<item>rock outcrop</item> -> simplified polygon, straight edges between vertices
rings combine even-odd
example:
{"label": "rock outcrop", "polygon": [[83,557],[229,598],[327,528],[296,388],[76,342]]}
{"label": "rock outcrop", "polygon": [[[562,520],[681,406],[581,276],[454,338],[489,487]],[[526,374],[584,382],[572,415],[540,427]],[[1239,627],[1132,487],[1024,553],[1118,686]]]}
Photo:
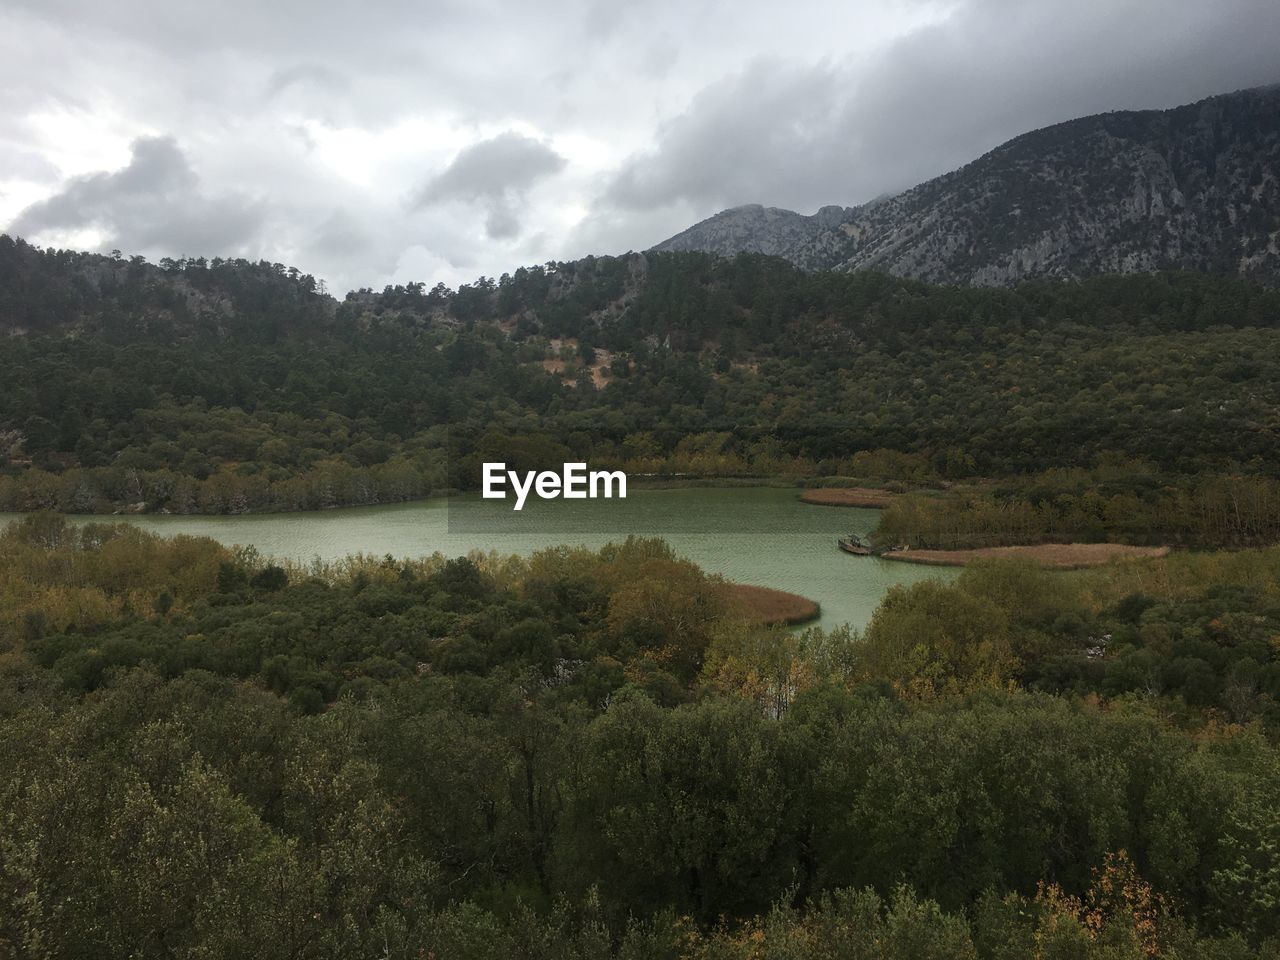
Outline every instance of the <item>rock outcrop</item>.
{"label": "rock outcrop", "polygon": [[1228,94],[1170,110],[1113,112],[1059,124],[1017,137],[962,168],[861,208],[825,207],[812,216],[752,205],[725,211],[656,246],[655,250],[699,250],[724,255],[753,252],[781,255],[804,269],[881,270],[900,276],[947,284],[1006,285],[1026,279],[1185,269],[1237,274],[1275,283],[1280,276],[1280,85]]}

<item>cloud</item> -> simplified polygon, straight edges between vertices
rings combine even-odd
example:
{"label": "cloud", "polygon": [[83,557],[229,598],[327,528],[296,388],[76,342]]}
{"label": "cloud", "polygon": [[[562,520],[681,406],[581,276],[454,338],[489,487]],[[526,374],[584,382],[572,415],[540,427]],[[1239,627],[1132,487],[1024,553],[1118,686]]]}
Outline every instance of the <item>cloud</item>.
{"label": "cloud", "polygon": [[418,192],[413,202],[415,209],[452,201],[477,202],[486,210],[486,232],[492,239],[513,239],[521,232],[518,212],[533,185],[565,169],[566,160],[543,142],[512,131],[464,147],[445,169],[431,178]]}
{"label": "cloud", "polygon": [[326,95],[345,94],[351,90],[351,83],[343,73],[326,65],[309,62],[304,62],[273,71],[267,81],[267,97],[277,96],[292,88],[311,89]]}
{"label": "cloud", "polygon": [[686,220],[669,222],[673,232],[724,207],[755,201],[810,212],[824,204],[854,205],[956,168],[1022,132],[1081,116],[1116,109],[1165,108],[1234,89],[1280,80],[1274,37],[1280,36],[1280,7],[1271,0],[1226,0],[1216,5],[1172,4],[1158,0],[1090,0],[1068,4],[1047,0],[971,0],[954,6],[946,17],[911,31],[872,56],[805,62],[756,60],[700,91],[683,112],[659,124],[652,146],[627,158],[605,185],[579,235],[609,236],[620,216],[635,214],[651,224],[654,210],[669,209]]}
{"label": "cloud", "polygon": [[1280,80],[1275,54],[1280,5],[1269,0],[858,0],[793,0],[783,17],[765,0],[651,0],[640,12],[607,0],[465,1],[371,0],[358,6],[338,0],[226,0],[215,17],[145,0],[8,0],[0,4],[0,222],[43,243],[99,243],[153,256],[236,254],[290,263],[327,280],[332,289],[416,280],[457,284],[534,262],[647,247],[728,205],[755,201],[809,212],[826,203],[852,204],[954,168],[1012,136],[1046,124],[1115,108],[1170,106],[1233,89]]}
{"label": "cloud", "polygon": [[231,192],[214,197],[207,195],[176,141],[170,137],[142,137],[132,142],[130,163],[119,171],[73,177],[59,192],[24,209],[9,228],[17,234],[39,238],[42,234],[96,230],[104,236],[102,248],[222,255],[238,252],[254,237],[262,222],[261,208],[242,195]]}
{"label": "cloud", "polygon": [[778,187],[786,182],[788,193],[798,196],[794,184],[808,182],[815,196],[829,189],[825,176],[814,176],[815,168],[826,168],[834,157],[847,156],[847,146],[832,136],[842,104],[839,74],[827,65],[798,68],[771,61],[756,61],[735,76],[710,86],[696,97],[687,112],[659,127],[657,149],[630,158],[610,183],[602,199],[623,209],[640,210],[684,200],[700,205],[733,206],[778,193]]}
{"label": "cloud", "polygon": [[37,150],[21,144],[9,142],[0,144],[0,168],[6,171],[10,177],[31,181],[41,181],[56,180],[58,176],[58,169]]}

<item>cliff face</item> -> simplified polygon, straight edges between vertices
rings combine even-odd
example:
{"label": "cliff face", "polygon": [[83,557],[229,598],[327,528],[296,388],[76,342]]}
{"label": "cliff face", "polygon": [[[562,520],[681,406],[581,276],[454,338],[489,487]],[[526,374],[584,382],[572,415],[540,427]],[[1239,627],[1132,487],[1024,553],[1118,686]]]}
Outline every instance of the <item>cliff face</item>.
{"label": "cliff face", "polygon": [[877,269],[916,279],[952,284],[1003,285],[1033,277],[1070,277],[1176,268],[1238,274],[1272,282],[1280,280],[1280,94],[1279,86],[1225,95],[1166,111],[1117,112],[1078,119],[1020,136],[962,168],[879,202],[856,208],[827,207],[811,218],[774,208],[744,207],[719,214],[658,245],[658,250],[702,250],[727,256],[742,251],[776,253],[807,269]]}

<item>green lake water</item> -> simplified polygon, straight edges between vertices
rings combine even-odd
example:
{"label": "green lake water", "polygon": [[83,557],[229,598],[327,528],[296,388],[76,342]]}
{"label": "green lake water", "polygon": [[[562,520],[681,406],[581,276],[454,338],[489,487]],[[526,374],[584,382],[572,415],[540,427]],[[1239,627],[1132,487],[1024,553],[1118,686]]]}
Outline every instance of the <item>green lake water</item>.
{"label": "green lake water", "polygon": [[771,488],[685,488],[663,490],[632,489],[625,500],[531,501],[517,514],[507,503],[470,497],[307,513],[213,516],[76,517],[75,522],[122,520],[157,533],[207,535],[229,545],[251,545],[267,555],[305,561],[316,557],[328,560],[355,553],[401,557],[440,553],[453,557],[477,550],[526,555],[550,545],[565,543],[595,548],[632,534],[664,537],[679,554],[730,580],[773,587],[807,596],[821,604],[821,626],[830,627],[845,623],[863,627],[890,586],[930,578],[952,578],[957,570],[924,567],[844,554],[835,545],[839,535],[872,531],[878,511],[808,505],[798,501],[798,490]]}

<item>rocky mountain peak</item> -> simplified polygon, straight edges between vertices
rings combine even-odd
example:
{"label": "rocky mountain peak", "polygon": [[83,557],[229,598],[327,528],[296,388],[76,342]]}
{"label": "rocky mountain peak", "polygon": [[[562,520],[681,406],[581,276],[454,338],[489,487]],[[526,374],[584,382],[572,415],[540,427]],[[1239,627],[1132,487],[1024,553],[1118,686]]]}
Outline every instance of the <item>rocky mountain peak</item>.
{"label": "rocky mountain peak", "polygon": [[812,216],[754,204],[724,211],[659,244],[655,250],[696,250],[725,255],[747,252],[777,254],[806,269],[877,269],[905,277],[952,284],[1007,285],[1024,279],[1187,269],[1239,274],[1275,283],[1280,277],[1280,84],[1219,96],[1170,110],[1118,111],[1068,121],[1016,137],[960,169],[860,207],[825,206]]}

